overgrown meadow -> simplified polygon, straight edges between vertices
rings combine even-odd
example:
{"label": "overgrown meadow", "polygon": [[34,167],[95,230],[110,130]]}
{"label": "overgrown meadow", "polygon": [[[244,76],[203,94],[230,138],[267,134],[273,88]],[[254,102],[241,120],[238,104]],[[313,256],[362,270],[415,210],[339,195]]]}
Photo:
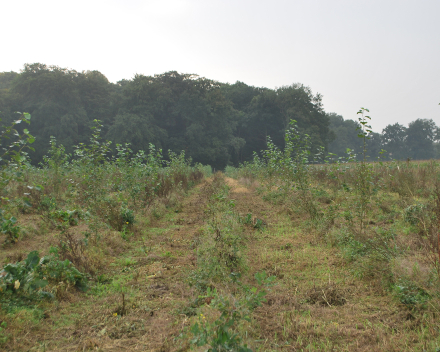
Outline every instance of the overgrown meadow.
{"label": "overgrown meadow", "polygon": [[151,144],[149,151],[132,153],[128,144],[113,146],[100,138],[101,124],[96,120],[90,143],[77,145],[73,156],[52,137],[49,151],[40,167],[31,166],[27,159],[27,149],[32,147],[33,137],[20,125],[30,123],[30,115],[24,114],[2,133],[1,202],[0,345],[4,350],[63,351],[93,350],[195,351],[437,351],[440,347],[438,318],[440,311],[440,165],[438,161],[368,162],[368,110],[360,109],[359,140],[363,153],[356,156],[348,149],[346,158],[312,152],[310,137],[300,133],[293,120],[286,132],[284,150],[280,150],[269,139],[265,150],[239,168],[227,167],[224,173],[211,174],[210,166],[195,165],[181,153],[168,152],[166,157]]}

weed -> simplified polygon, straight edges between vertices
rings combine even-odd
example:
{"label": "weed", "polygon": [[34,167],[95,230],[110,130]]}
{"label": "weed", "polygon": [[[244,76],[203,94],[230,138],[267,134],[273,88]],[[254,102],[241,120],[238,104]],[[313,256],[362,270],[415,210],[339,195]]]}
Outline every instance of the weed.
{"label": "weed", "polygon": [[247,225],[251,225],[253,221],[252,214],[253,213],[250,213],[246,214],[246,215],[243,220],[243,223]]}
{"label": "weed", "polygon": [[57,203],[55,198],[45,195],[41,198],[41,200],[39,204],[39,209],[42,211],[46,211],[51,212],[58,208]]}
{"label": "weed", "polygon": [[50,141],[49,155],[43,157],[43,165],[51,171],[53,175],[51,181],[54,191],[56,197],[58,196],[60,191],[62,171],[62,167],[66,165],[71,156],[71,155],[66,153],[63,145],[57,146],[56,139],[55,137],[51,136]]}
{"label": "weed", "polygon": [[255,229],[262,230],[264,229],[265,222],[262,220],[258,218],[256,218],[253,226]]}
{"label": "weed", "polygon": [[41,290],[50,283],[56,284],[64,281],[84,290],[86,286],[86,281],[85,276],[76,269],[68,260],[60,261],[56,254],[40,258],[37,250],[29,253],[25,261],[7,265],[3,267],[3,275],[0,279],[0,289],[3,293],[1,300],[7,306],[14,305],[18,298],[25,302],[30,302],[44,298],[53,298],[53,295],[49,292]]}
{"label": "weed", "polygon": [[367,123],[371,120],[370,116],[366,115],[369,111],[368,109],[362,108],[356,114],[360,114],[359,121],[360,126],[357,128],[358,132],[358,137],[362,139],[362,158],[360,162],[356,164],[354,177],[355,177],[354,181],[356,197],[356,206],[355,206],[359,229],[359,234],[363,235],[365,231],[367,212],[367,207],[370,203],[373,190],[373,177],[372,166],[366,162],[367,158],[367,140],[371,138],[372,131],[371,126]]}
{"label": "weed", "polygon": [[52,249],[54,254],[73,263],[76,266],[85,270],[89,272],[93,272],[93,268],[91,267],[90,263],[86,254],[86,247],[85,242],[81,239],[77,239],[72,233],[65,229],[59,236],[59,241],[58,248],[53,247]]}
{"label": "weed", "polygon": [[125,223],[122,227],[121,234],[122,239],[126,241],[129,241],[130,239],[134,234],[133,232],[129,232],[128,227],[129,229],[129,224],[128,221],[126,225]]}
{"label": "weed", "polygon": [[18,240],[20,233],[21,228],[15,223],[17,223],[17,219],[16,218],[12,216],[8,218],[8,217],[4,218],[4,211],[0,209],[0,220],[1,232],[7,236],[6,241],[6,242],[10,243],[14,243]]}
{"label": "weed", "polygon": [[426,210],[426,205],[422,204],[415,204],[408,206],[404,211],[404,220],[412,225],[416,225],[418,224],[422,221],[424,213]]}
{"label": "weed", "polygon": [[431,297],[425,290],[417,286],[413,283],[407,280],[401,279],[391,287],[394,294],[399,301],[407,306],[411,307],[415,307],[417,305],[426,308],[425,304]]}
{"label": "weed", "polygon": [[[244,294],[239,301],[230,295],[230,297],[219,294],[216,289],[212,290],[208,288],[206,294],[198,298],[203,299],[209,308],[218,310],[220,315],[215,321],[210,322],[202,312],[199,316],[198,322],[192,325],[191,330],[193,336],[191,343],[197,346],[201,346],[210,345],[210,351],[236,351],[247,352],[251,351],[246,344],[243,344],[242,339],[235,331],[238,324],[242,321],[250,322],[250,313],[265,301],[266,291],[260,288],[245,286],[240,281],[240,274],[236,273],[231,273],[230,277],[233,283],[242,289]],[[267,277],[266,272],[256,273],[255,278],[259,286],[267,286],[271,285],[275,278],[273,277]]]}
{"label": "weed", "polygon": [[121,217],[124,224],[129,226],[134,224],[135,222],[135,216],[133,211],[129,209],[122,207],[121,210]]}
{"label": "weed", "polygon": [[7,323],[4,321],[0,323],[0,345],[5,344],[8,340],[9,336],[6,332],[7,327]]}

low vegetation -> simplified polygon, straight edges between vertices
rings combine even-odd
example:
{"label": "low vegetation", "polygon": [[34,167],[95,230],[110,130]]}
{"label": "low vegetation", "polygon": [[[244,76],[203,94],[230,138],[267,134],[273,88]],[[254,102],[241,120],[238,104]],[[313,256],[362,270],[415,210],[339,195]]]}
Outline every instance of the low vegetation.
{"label": "low vegetation", "polygon": [[[351,150],[343,157],[314,153],[312,137],[303,134],[295,121],[291,121],[285,136],[285,147],[282,151],[269,138],[266,150],[238,168],[227,167],[224,173],[211,174],[211,168],[194,163],[182,153],[168,152],[165,160],[161,150],[150,144],[148,151],[133,153],[129,144],[117,145],[113,154],[109,143],[101,139],[101,123],[95,120],[89,143],[79,144],[71,155],[52,137],[48,152],[38,168],[29,164],[25,151],[34,141],[28,130],[15,134],[16,124],[1,136],[17,143],[3,155],[1,198],[0,347],[9,351],[145,350],[150,351],[436,351],[440,349],[438,314],[440,310],[440,163],[436,161],[368,161],[368,140],[372,132],[368,125],[368,110],[360,109],[359,130],[361,153],[355,158]],[[17,125],[31,119],[22,114]]]}

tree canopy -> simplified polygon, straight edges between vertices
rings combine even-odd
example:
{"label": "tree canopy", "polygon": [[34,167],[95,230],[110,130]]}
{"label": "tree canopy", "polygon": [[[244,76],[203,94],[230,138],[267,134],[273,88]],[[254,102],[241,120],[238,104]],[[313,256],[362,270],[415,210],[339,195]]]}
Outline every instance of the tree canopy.
{"label": "tree canopy", "polygon": [[[281,149],[284,145],[284,133],[291,120],[296,120],[299,130],[310,135],[313,151],[323,146],[333,153],[343,155],[348,147],[356,153],[360,153],[360,142],[357,136],[358,121],[346,120],[337,114],[324,112],[321,94],[313,94],[311,88],[299,83],[274,89],[250,86],[242,82],[231,84],[218,82],[193,74],[184,74],[172,71],[152,76],[138,75],[113,84],[99,71],[79,71],[37,63],[25,65],[21,72],[0,72],[0,117],[4,123],[13,120],[15,111],[26,111],[32,115],[32,123],[28,130],[36,137],[35,152],[30,154],[33,163],[39,163],[48,150],[50,137],[54,136],[70,153],[74,146],[88,141],[91,135],[90,128],[96,118],[104,124],[103,135],[115,145],[130,143],[132,151],[147,150],[150,143],[163,149],[166,157],[168,149],[177,152],[182,150],[196,162],[209,164],[218,169],[222,169],[227,165],[237,165],[252,158],[253,153],[265,149],[268,136]],[[438,157],[438,128],[432,120],[417,119],[407,127],[397,124],[387,126],[381,134],[373,133],[368,143],[370,156],[375,157],[382,148],[387,150],[389,158],[411,158],[416,159]]]}

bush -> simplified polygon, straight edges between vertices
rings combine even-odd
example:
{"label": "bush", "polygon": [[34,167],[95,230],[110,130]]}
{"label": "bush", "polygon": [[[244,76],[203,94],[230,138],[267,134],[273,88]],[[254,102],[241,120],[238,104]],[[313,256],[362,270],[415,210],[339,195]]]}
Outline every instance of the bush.
{"label": "bush", "polygon": [[123,208],[125,207],[121,208],[121,216],[122,220],[125,225],[133,225],[135,221],[135,216],[133,211],[127,208]]}
{"label": "bush", "polygon": [[20,232],[20,228],[17,224],[16,226],[17,219],[14,217],[5,218],[4,215],[4,211],[0,209],[0,220],[1,232],[7,236],[6,242],[15,243],[17,240],[19,236]]}
{"label": "bush", "polygon": [[51,293],[43,290],[49,283],[56,284],[62,282],[66,282],[81,289],[86,288],[86,277],[80,272],[67,260],[63,261],[59,260],[57,255],[51,255],[40,258],[37,251],[31,251],[28,255],[25,261],[20,262],[13,264],[8,264],[3,267],[0,278],[0,290],[3,294],[0,299],[0,302],[17,300],[22,303],[23,299],[30,302],[43,298],[54,298]]}
{"label": "bush", "polygon": [[416,225],[420,222],[423,217],[426,210],[426,206],[423,204],[415,204],[407,207],[404,211],[404,220],[412,225]]}
{"label": "bush", "polygon": [[272,285],[275,279],[274,275],[269,277],[265,272],[255,273],[255,278],[259,287],[250,287],[240,282],[240,273],[231,273],[229,277],[236,286],[243,292],[240,300],[233,296],[227,296],[219,294],[216,289],[212,290],[208,288],[206,294],[198,297],[205,300],[210,307],[218,310],[220,315],[214,322],[210,322],[203,314],[200,314],[199,319],[191,328],[191,332],[193,336],[191,343],[199,347],[207,345],[211,347],[208,351],[228,351],[251,352],[247,345],[243,343],[242,339],[236,332],[238,325],[244,321],[250,321],[250,313],[266,301],[265,297],[268,293],[264,290],[264,286],[268,287]]}
{"label": "bush", "polygon": [[396,284],[392,287],[394,295],[398,298],[400,302],[407,306],[412,307],[418,305],[422,305],[431,298],[429,294],[423,289],[419,287],[413,283],[407,280],[400,279]]}

